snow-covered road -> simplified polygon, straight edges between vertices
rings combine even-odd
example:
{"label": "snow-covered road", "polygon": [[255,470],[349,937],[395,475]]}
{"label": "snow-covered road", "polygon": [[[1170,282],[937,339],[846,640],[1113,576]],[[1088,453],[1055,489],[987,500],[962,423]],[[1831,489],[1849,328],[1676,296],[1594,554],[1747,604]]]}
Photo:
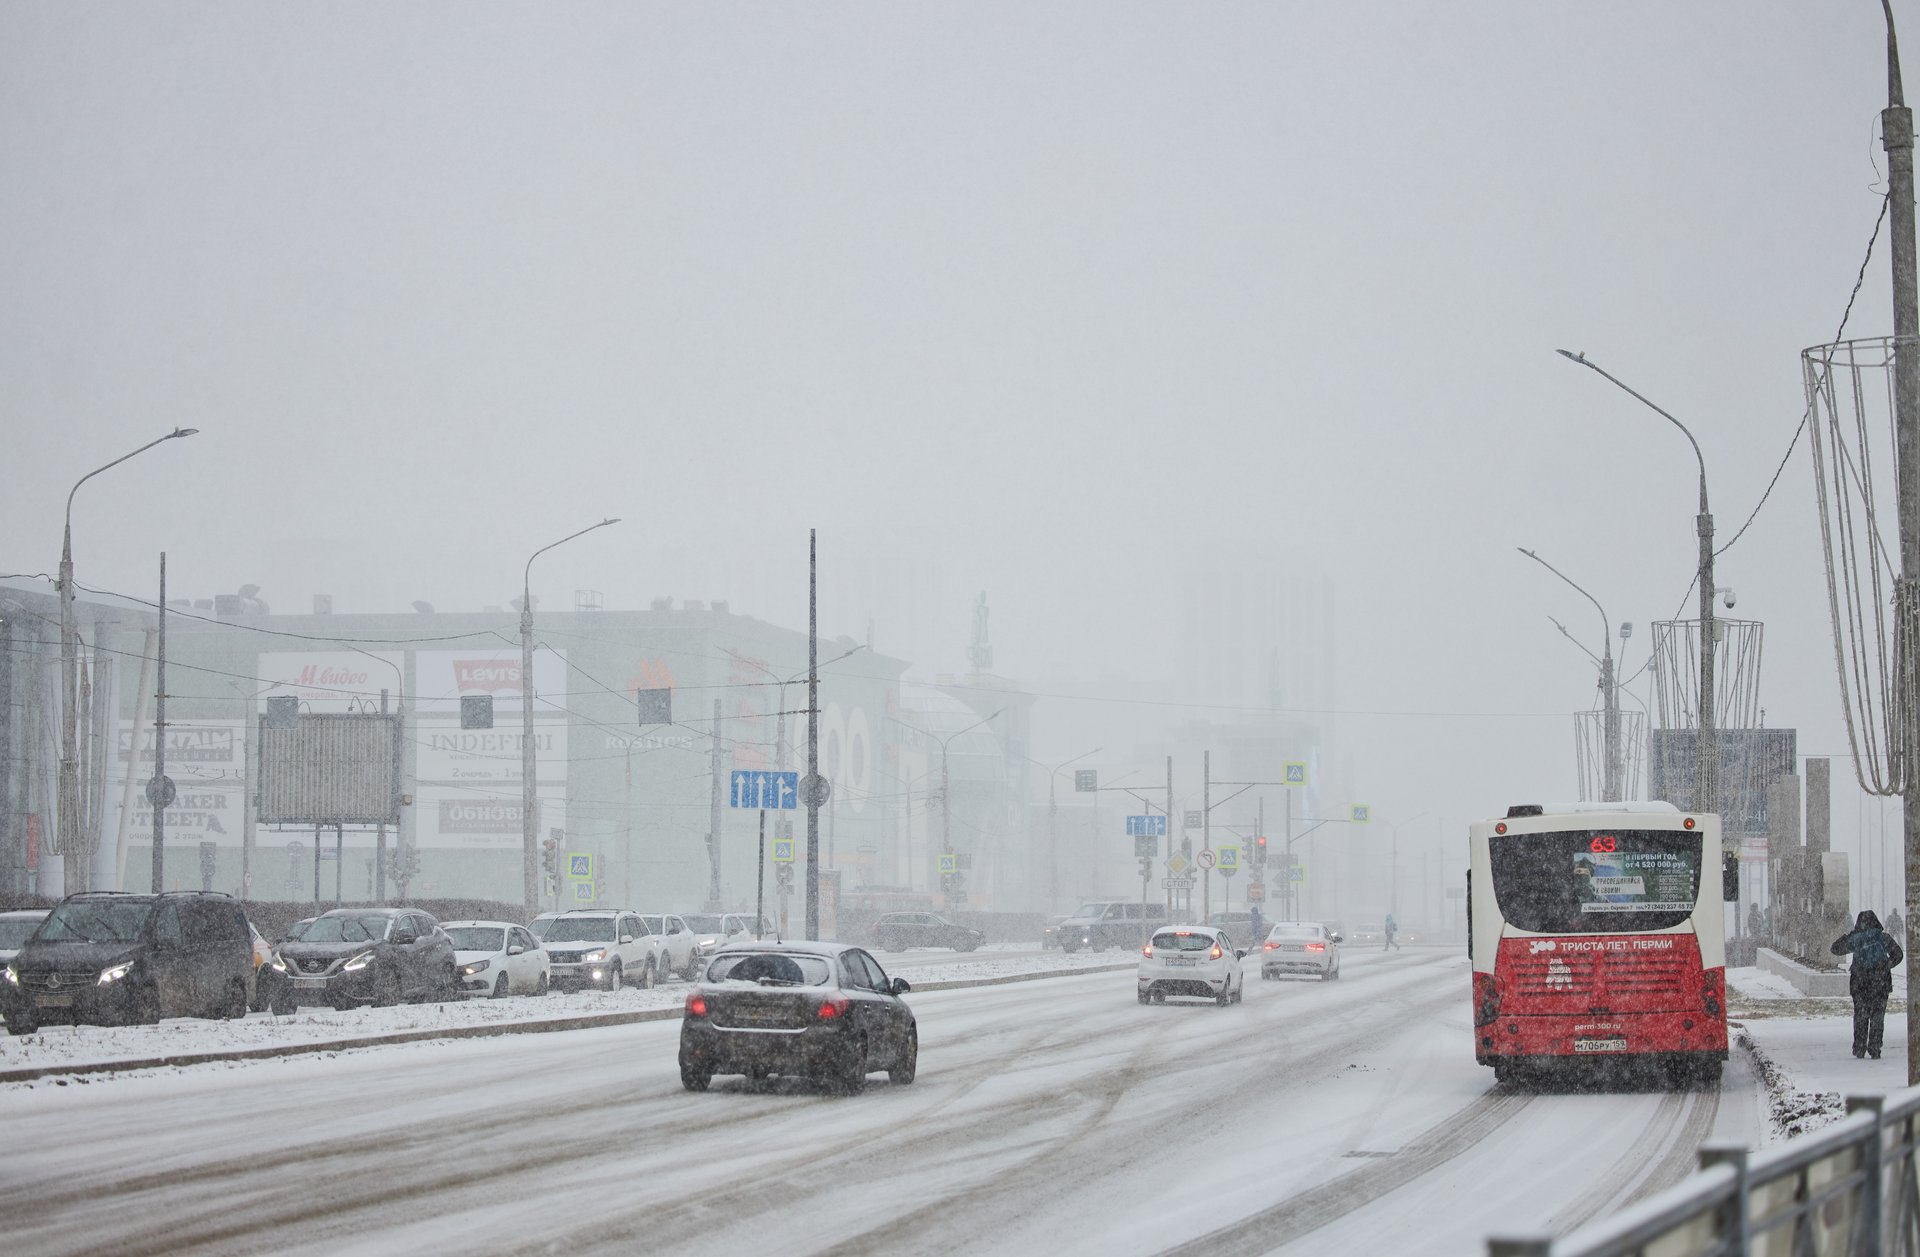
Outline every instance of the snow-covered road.
{"label": "snow-covered road", "polygon": [[10,1253],[312,1252],[792,1253],[1481,1253],[1487,1231],[1563,1230],[1686,1174],[1698,1140],[1712,1134],[1758,1143],[1760,1109],[1753,1080],[1737,1058],[1720,1093],[1533,1095],[1500,1090],[1472,1060],[1464,959],[1456,949],[1347,954],[1340,982],[1249,982],[1243,1006],[1138,1006],[1126,972],[910,995],[921,1026],[920,1080],[898,1088],[876,1075],[866,1095],[842,1099],[780,1081],[757,1087],[726,1077],[701,1096],[680,1089],[672,1021],[545,1035],[427,1043],[0,1091],[6,1149],[0,1192]]}

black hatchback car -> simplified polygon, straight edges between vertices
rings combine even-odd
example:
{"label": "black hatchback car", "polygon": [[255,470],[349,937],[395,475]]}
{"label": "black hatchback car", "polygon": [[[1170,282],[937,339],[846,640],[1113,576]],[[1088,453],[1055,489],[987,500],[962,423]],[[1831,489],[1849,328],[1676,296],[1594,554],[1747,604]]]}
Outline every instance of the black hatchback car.
{"label": "black hatchback car", "polygon": [[254,983],[251,933],[242,907],[227,895],[208,892],[183,892],[146,895],[117,892],[81,892],[64,898],[49,914],[4,970],[6,1025],[13,1035],[32,1033],[45,1023],[140,1024],[178,1016],[244,1018]]}
{"label": "black hatchback car", "polygon": [[928,912],[896,912],[881,915],[874,923],[871,931],[876,945],[888,951],[898,951],[910,948],[950,948],[962,951],[974,951],[986,941],[982,931],[953,923],[936,914]]}
{"label": "black hatchback car", "polygon": [[329,1004],[341,1010],[361,1004],[387,1006],[408,999],[452,1000],[462,998],[453,943],[431,915],[412,908],[339,908],[299,923],[276,947],[269,963],[274,971],[272,1005],[275,1012],[287,1012],[302,1004]]}
{"label": "black hatchback car", "polygon": [[703,981],[685,1000],[678,1061],[684,1087],[704,1092],[715,1074],[743,1074],[757,1081],[774,1074],[815,1079],[848,1094],[860,1092],[870,1071],[885,1069],[895,1084],[911,1084],[917,1072],[917,1023],[901,996],[911,988],[904,979],[889,979],[870,955],[857,947],[826,943],[741,943],[722,946],[708,964]]}

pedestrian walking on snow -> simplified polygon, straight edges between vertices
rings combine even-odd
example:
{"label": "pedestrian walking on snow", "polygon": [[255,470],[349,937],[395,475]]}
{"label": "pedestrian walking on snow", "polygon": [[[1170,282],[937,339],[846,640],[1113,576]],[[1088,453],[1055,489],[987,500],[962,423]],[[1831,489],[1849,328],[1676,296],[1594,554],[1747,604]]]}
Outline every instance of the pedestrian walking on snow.
{"label": "pedestrian walking on snow", "polygon": [[1390,949],[1399,950],[1400,946],[1395,937],[1397,930],[1397,923],[1392,915],[1388,914],[1385,919],[1383,932],[1384,936],[1383,951]]}
{"label": "pedestrian walking on snow", "polygon": [[1887,1005],[1892,989],[1892,969],[1903,962],[1904,951],[1899,940],[1884,929],[1875,913],[1867,909],[1858,914],[1854,928],[1830,945],[1834,955],[1851,954],[1849,985],[1853,1003],[1853,1031],[1852,1050],[1854,1057],[1869,1056],[1880,1059]]}

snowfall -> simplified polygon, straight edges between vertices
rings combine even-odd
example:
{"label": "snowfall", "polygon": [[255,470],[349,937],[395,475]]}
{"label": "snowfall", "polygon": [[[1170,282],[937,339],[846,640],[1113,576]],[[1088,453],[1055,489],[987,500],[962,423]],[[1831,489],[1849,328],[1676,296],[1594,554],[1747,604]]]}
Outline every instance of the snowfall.
{"label": "snowfall", "polygon": [[[7,1253],[718,1253],[1483,1254],[1488,1234],[1562,1233],[1685,1178],[1706,1138],[1764,1147],[1837,1118],[1847,1095],[1899,1089],[1905,1053],[1853,1060],[1846,999],[1810,999],[1755,969],[1730,974],[1735,1047],[1721,1088],[1665,1093],[1622,1083],[1592,1094],[1501,1088],[1473,1061],[1466,961],[1457,947],[1347,951],[1339,981],[1248,979],[1244,1004],[1138,1005],[1126,953],[1063,954],[1016,948],[882,955],[882,965],[908,979],[922,1047],[917,1081],[898,1087],[876,1073],[863,1095],[842,1097],[800,1081],[720,1078],[705,1095],[682,1090],[674,1052],[687,985],[216,1021],[170,1020],[154,1027],[53,1029],[0,1041],[0,1216],[7,1218]],[[1886,1039],[1905,1041],[1898,1003]]]}

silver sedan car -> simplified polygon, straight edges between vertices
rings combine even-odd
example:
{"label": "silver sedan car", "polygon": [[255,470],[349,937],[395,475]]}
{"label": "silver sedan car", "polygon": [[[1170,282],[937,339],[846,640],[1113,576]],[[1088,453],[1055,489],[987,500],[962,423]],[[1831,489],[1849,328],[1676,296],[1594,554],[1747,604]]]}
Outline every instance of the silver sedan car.
{"label": "silver sedan car", "polygon": [[1299,974],[1329,980],[1339,978],[1341,935],[1319,922],[1282,922],[1273,925],[1260,950],[1261,979],[1267,980],[1290,974]]}

